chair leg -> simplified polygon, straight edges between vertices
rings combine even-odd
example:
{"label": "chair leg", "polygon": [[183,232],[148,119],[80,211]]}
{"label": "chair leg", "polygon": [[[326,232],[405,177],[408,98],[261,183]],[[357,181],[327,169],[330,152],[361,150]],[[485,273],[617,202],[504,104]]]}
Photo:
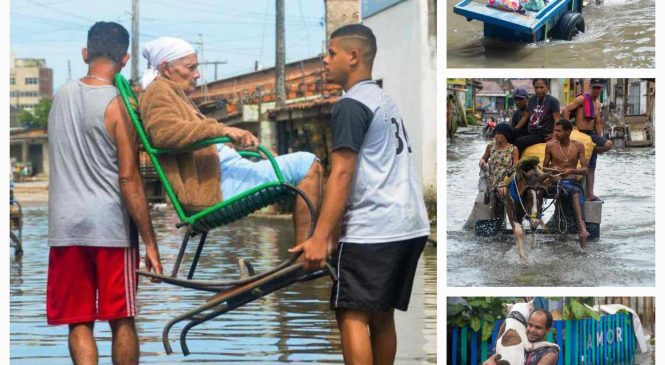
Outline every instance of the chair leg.
{"label": "chair leg", "polygon": [[182,260],[186,249],[186,247],[191,236],[192,230],[191,226],[188,226],[182,243],[175,263],[173,269],[171,277],[176,277]]}
{"label": "chair leg", "polygon": [[200,239],[195,255],[193,259],[187,279],[190,280],[193,278],[194,272],[200,257],[208,232],[203,232]]}

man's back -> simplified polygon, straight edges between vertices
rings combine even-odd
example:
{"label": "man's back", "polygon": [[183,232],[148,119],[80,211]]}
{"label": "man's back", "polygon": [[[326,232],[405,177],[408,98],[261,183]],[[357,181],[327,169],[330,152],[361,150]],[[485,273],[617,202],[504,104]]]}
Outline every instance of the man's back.
{"label": "man's back", "polygon": [[64,85],[57,93],[50,113],[48,124],[50,164],[49,189],[49,245],[54,246],[85,245],[90,246],[127,247],[129,243],[129,215],[121,199],[118,178],[118,162],[117,149],[106,128],[104,118],[107,107],[118,94],[113,85],[91,86],[77,80]]}
{"label": "man's back", "polygon": [[[358,156],[357,167],[352,190],[347,203],[348,208],[343,221],[341,241],[372,243],[402,240],[427,235],[429,231],[429,226],[422,193],[422,188],[403,121],[397,107],[375,82],[367,80],[359,82],[347,91],[343,99],[351,99],[361,104],[368,118],[370,118]],[[348,102],[347,107],[354,108],[353,102],[343,101],[340,105]]]}

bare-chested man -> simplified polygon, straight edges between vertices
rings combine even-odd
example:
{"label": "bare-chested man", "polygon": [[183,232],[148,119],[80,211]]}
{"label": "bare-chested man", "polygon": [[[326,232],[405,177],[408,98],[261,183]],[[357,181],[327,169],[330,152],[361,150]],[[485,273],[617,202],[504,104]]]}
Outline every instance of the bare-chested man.
{"label": "bare-chested man", "polygon": [[596,146],[589,161],[587,179],[587,190],[586,199],[590,201],[599,200],[594,194],[595,171],[597,156],[609,150],[613,147],[613,143],[609,140],[602,137],[603,132],[600,114],[601,104],[598,99],[605,85],[605,79],[591,79],[591,93],[585,93],[578,96],[562,110],[562,118],[569,119],[570,114],[574,112],[576,125],[580,131],[590,136]]}
{"label": "bare-chested man", "polygon": [[[546,168],[553,168],[560,172],[562,186],[567,195],[571,197],[571,204],[573,208],[578,225],[578,229],[580,244],[582,249],[586,248],[587,237],[590,235],[586,230],[586,226],[582,214],[582,207],[584,203],[584,199],[583,188],[576,179],[576,176],[587,174],[587,162],[584,151],[584,145],[582,142],[571,140],[570,136],[572,129],[572,124],[566,119],[561,119],[555,123],[554,130],[554,135],[556,138],[547,142],[546,146],[543,166]],[[578,168],[578,162],[582,167]]]}

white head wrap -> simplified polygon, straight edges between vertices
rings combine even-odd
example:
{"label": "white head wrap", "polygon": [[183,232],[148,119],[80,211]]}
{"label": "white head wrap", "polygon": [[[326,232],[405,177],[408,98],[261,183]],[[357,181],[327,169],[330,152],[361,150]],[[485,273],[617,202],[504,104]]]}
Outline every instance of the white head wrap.
{"label": "white head wrap", "polygon": [[159,75],[158,67],[163,62],[170,62],[195,53],[193,46],[183,39],[172,37],[160,37],[145,44],[142,53],[143,57],[148,60],[148,65],[142,76],[142,85],[143,89],[147,88],[150,83]]}

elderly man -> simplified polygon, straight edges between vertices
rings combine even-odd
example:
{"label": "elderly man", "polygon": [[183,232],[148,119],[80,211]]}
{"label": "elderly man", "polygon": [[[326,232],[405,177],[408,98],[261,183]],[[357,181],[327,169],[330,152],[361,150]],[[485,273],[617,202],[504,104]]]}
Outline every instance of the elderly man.
{"label": "elderly man", "polygon": [[[142,54],[148,61],[148,68],[143,77],[143,87],[145,91],[140,101],[140,110],[145,128],[153,144],[160,148],[179,148],[205,138],[229,136],[241,147],[257,148],[258,139],[248,131],[227,126],[203,115],[187,96],[193,91],[199,77],[197,56],[192,46],[180,38],[161,37],[146,44]],[[161,157],[161,161],[168,178],[181,202],[189,209],[200,210],[261,184],[275,179],[274,171],[268,161],[252,162],[242,158],[235,150],[227,146],[210,146],[196,151]],[[317,207],[320,200],[322,177],[322,168],[314,155],[305,151],[276,157],[286,180],[302,189]],[[305,201],[298,197],[293,215],[296,234],[296,243],[303,241],[307,238],[310,219]]]}
{"label": "elderly man", "polygon": [[[542,309],[537,309],[531,314],[527,323],[526,333],[529,342],[534,343],[544,341],[547,334],[552,326],[553,318],[549,311]],[[559,348],[553,345],[552,346],[540,347],[525,353],[525,365],[552,365],[557,364]],[[483,365],[497,365],[496,354],[494,354],[483,363]]]}

